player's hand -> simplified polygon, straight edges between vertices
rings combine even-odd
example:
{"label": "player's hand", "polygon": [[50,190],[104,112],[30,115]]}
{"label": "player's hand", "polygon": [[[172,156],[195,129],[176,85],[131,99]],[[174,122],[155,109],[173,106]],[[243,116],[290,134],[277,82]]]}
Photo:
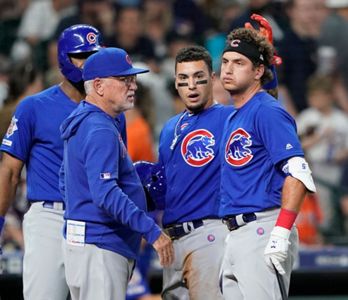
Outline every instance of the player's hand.
{"label": "player's hand", "polygon": [[171,239],[164,233],[162,232],[158,239],[153,243],[153,246],[156,251],[158,255],[160,260],[160,264],[165,267],[169,266],[173,263],[174,259],[174,250]]}
{"label": "player's hand", "polygon": [[[260,15],[256,14],[252,14],[250,18],[255,21],[259,24],[259,28],[258,30],[261,35],[268,39],[268,40],[272,45],[273,43],[273,34],[271,25],[269,23],[266,18],[265,18]],[[245,28],[257,30],[252,26],[250,22],[246,22],[248,23],[245,23]]]}
{"label": "player's hand", "polygon": [[[254,28],[250,22],[245,23],[245,28],[252,29],[256,30],[257,31],[263,36],[273,45],[273,33],[272,28],[267,19],[260,15],[256,14],[252,14],[250,18],[255,21],[259,24],[259,28],[258,29]],[[278,66],[282,64],[282,58],[275,53],[273,57],[273,62],[271,62],[277,66]]]}
{"label": "player's hand", "polygon": [[266,263],[271,269],[273,272],[273,265],[281,275],[285,275],[285,271],[281,263],[285,261],[288,255],[288,250],[290,243],[289,238],[291,231],[285,228],[279,226],[275,226],[271,233],[269,241],[265,249],[264,254]]}

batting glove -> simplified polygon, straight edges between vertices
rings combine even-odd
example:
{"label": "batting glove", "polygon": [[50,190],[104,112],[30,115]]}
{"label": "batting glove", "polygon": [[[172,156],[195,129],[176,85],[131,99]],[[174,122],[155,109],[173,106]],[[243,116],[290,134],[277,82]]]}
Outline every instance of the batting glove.
{"label": "batting glove", "polygon": [[[253,13],[250,18],[254,21],[258,23],[258,29],[254,28],[252,24],[249,22],[245,23],[245,28],[252,29],[253,29],[259,32],[259,34],[263,36],[273,45],[273,33],[272,28],[267,19],[260,15]],[[273,57],[273,59],[272,63],[277,66],[281,65],[282,63],[282,58],[275,53]]]}
{"label": "batting glove", "polygon": [[[261,35],[267,38],[270,43],[273,44],[273,34],[271,25],[269,23],[266,18],[265,18],[260,15],[253,13],[250,18],[258,23],[259,27],[259,30],[258,30]],[[245,28],[253,29],[257,30],[250,24],[252,23],[248,22],[246,23],[245,24]]]}
{"label": "batting glove", "polygon": [[269,266],[272,271],[274,270],[273,265],[281,275],[285,275],[285,271],[281,263],[285,261],[287,257],[289,245],[290,245],[289,238],[291,231],[283,227],[275,226],[272,231],[269,241],[266,247],[264,252],[266,264]]}

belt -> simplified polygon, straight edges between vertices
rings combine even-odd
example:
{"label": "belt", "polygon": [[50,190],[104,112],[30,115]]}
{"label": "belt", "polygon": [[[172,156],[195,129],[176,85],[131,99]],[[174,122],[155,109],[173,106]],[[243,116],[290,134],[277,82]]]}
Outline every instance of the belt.
{"label": "belt", "polygon": [[223,223],[225,223],[230,231],[231,231],[235,230],[242,226],[246,225],[248,223],[256,220],[257,218],[255,213],[245,213],[247,214],[234,215],[223,218]]}
{"label": "belt", "polygon": [[172,240],[178,239],[192,232],[193,230],[198,228],[204,225],[204,224],[203,220],[196,220],[192,221],[186,222],[179,224],[169,225],[165,227],[165,232],[169,235]]}
{"label": "belt", "polygon": [[58,210],[65,210],[65,203],[63,202],[44,201],[43,200],[42,206],[45,208],[53,209]]}

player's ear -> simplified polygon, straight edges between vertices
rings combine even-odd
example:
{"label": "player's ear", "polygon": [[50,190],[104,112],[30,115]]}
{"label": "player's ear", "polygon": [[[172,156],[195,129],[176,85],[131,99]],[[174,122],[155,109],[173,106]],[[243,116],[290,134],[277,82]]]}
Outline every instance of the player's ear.
{"label": "player's ear", "polygon": [[256,80],[260,80],[263,75],[265,71],[265,66],[262,64],[260,64],[260,65],[256,67],[256,71],[255,78]]}
{"label": "player's ear", "polygon": [[104,87],[102,81],[103,80],[99,78],[95,78],[97,79],[94,79],[93,84],[94,89],[96,93],[100,96],[102,96],[104,92]]}
{"label": "player's ear", "polygon": [[211,76],[212,81],[214,81],[216,78],[217,77],[215,72],[213,72],[212,71]]}

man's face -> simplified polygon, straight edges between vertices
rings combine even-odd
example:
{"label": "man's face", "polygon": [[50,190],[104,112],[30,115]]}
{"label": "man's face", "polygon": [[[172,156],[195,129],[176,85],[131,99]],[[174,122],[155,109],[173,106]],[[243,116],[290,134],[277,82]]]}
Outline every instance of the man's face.
{"label": "man's face", "polygon": [[104,103],[109,111],[111,111],[111,115],[117,114],[130,109],[134,107],[135,97],[135,91],[137,90],[136,77],[134,74],[133,76],[111,77],[103,78],[105,95],[104,93]]}
{"label": "man's face", "polygon": [[245,56],[239,53],[235,52],[228,51],[223,54],[221,68],[221,73],[220,77],[224,88],[232,95],[240,94],[244,92],[257,81],[258,81],[260,77],[260,67],[255,68],[250,60]]}
{"label": "man's face", "polygon": [[177,63],[176,68],[175,86],[186,108],[191,112],[197,112],[208,107],[213,103],[212,86],[213,81],[215,76],[214,74],[209,74],[208,67],[202,59],[201,61],[197,61]]}

